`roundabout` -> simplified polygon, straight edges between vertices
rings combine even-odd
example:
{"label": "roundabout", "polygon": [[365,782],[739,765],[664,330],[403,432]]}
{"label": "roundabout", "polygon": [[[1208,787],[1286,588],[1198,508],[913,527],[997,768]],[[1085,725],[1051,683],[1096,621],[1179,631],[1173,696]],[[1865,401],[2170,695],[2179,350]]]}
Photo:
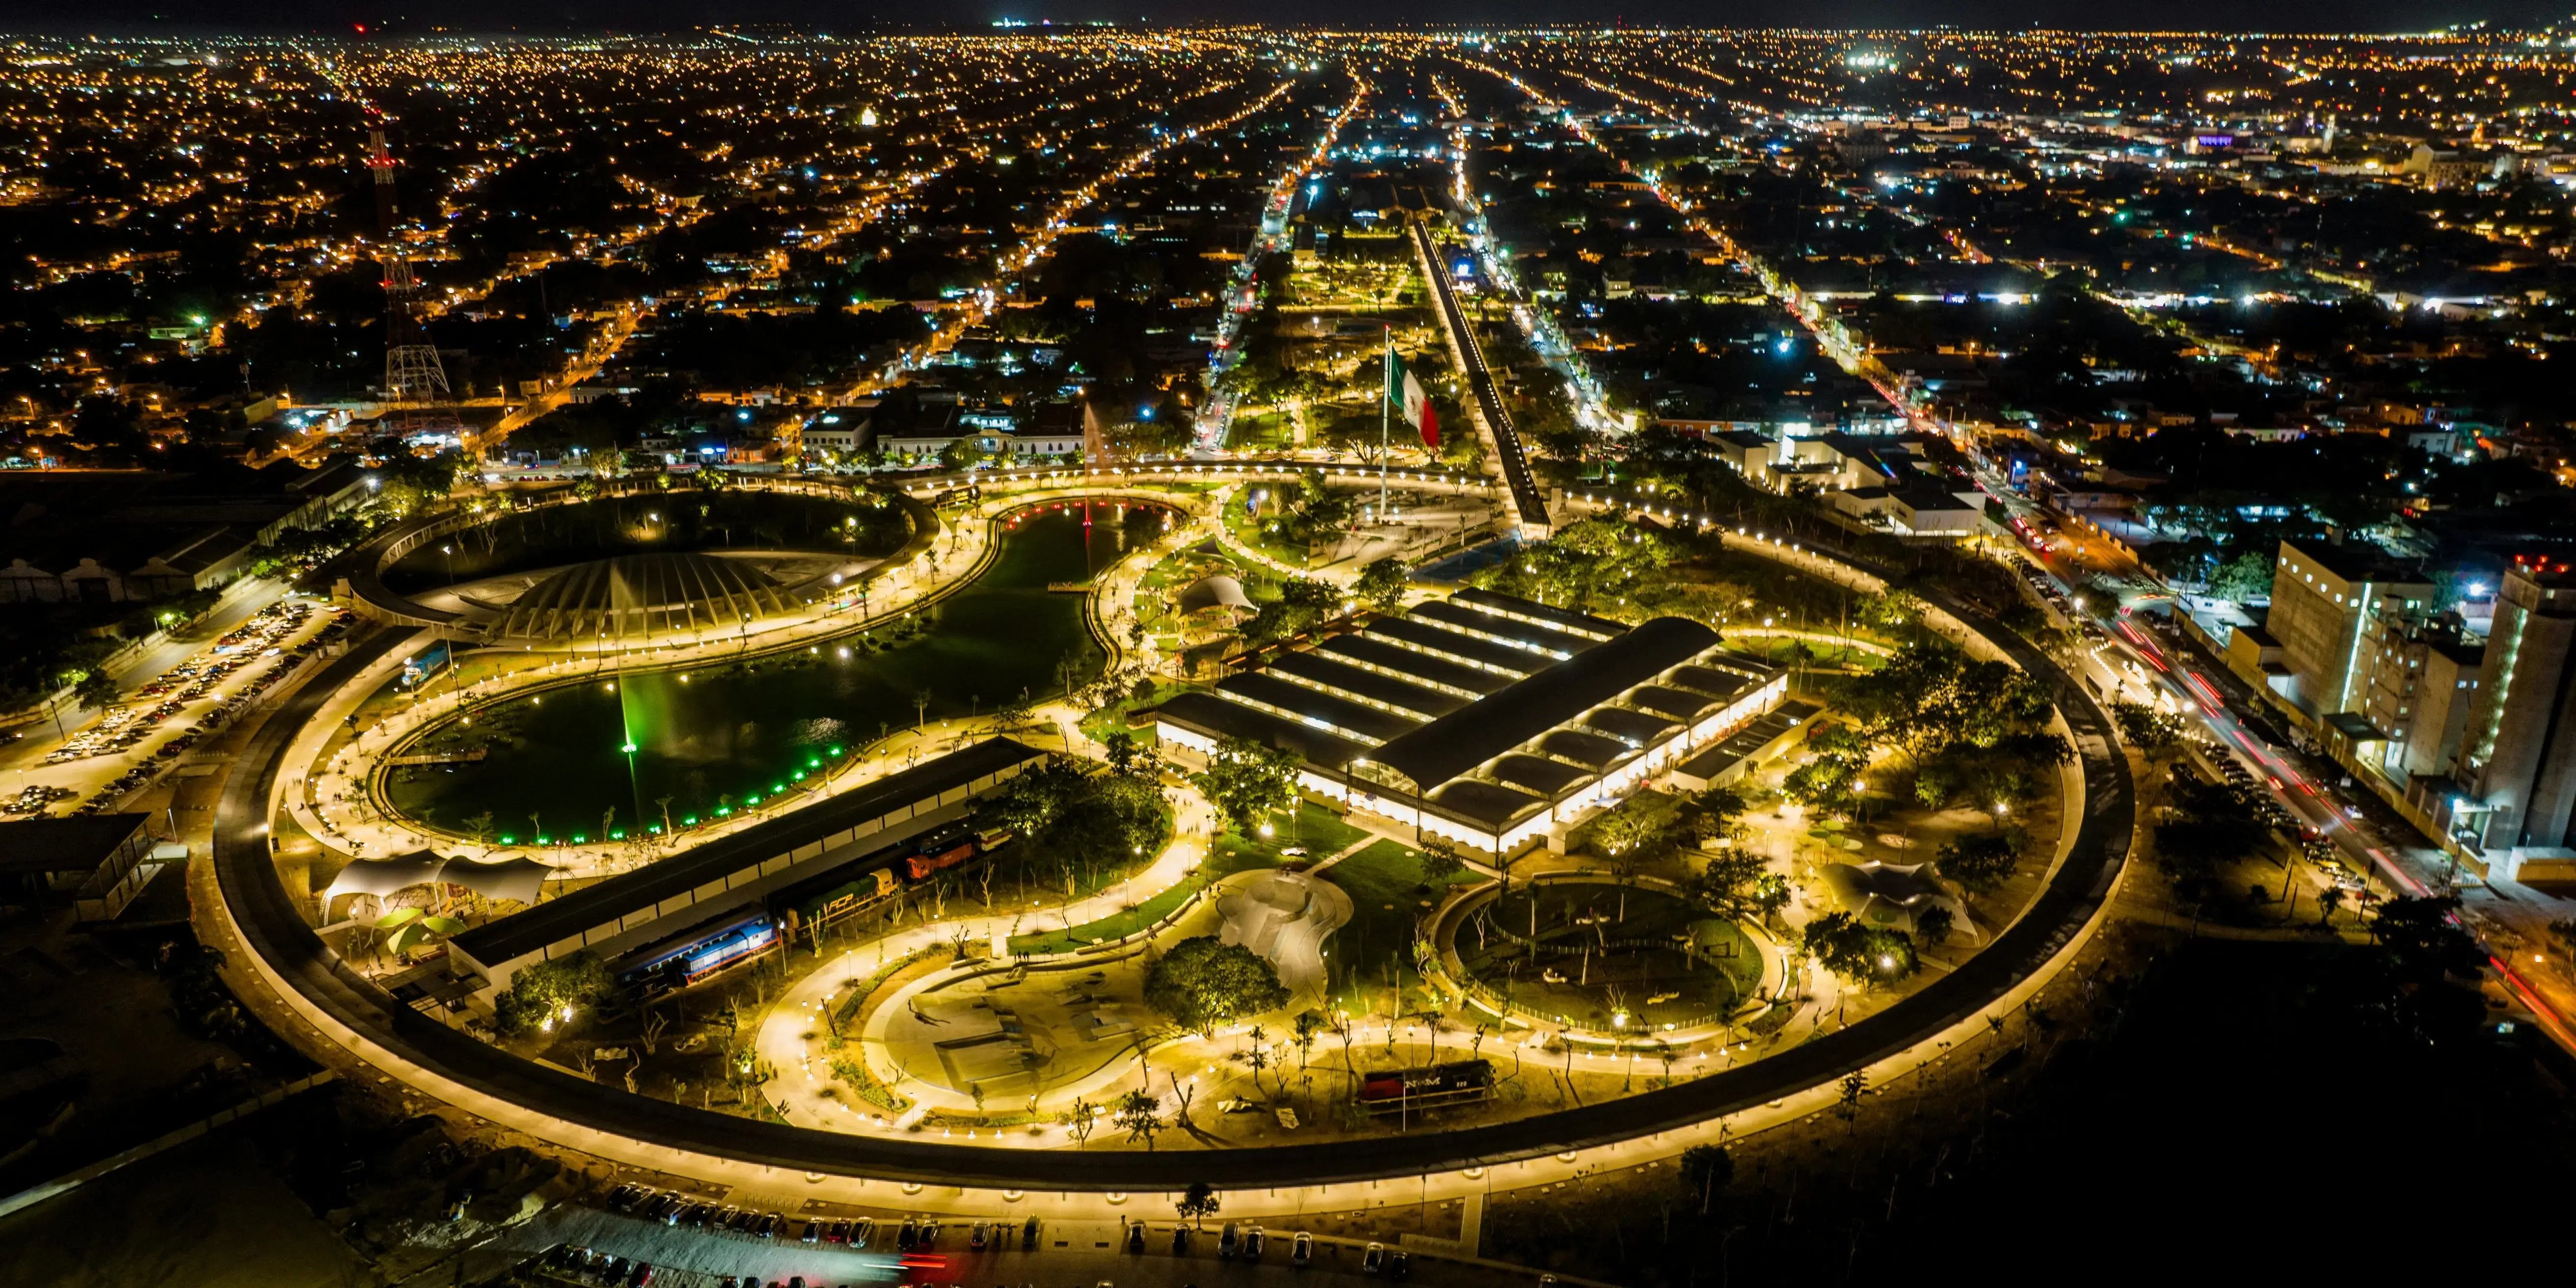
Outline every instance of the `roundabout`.
{"label": "roundabout", "polygon": [[[1824,1107],[1849,1071],[1909,1069],[2041,987],[2098,919],[2134,828],[2128,774],[2101,707],[2040,652],[1932,588],[1920,591],[1974,651],[2008,660],[2044,682],[2074,751],[2065,826],[2027,902],[1973,956],[1859,1019],[1748,1060],[1704,1061],[1635,1093],[1477,1123],[1370,1136],[1361,1149],[1339,1139],[1220,1150],[1031,1148],[895,1129],[827,1130],[808,1121],[713,1113],[536,1063],[392,996],[317,933],[309,899],[282,886],[270,834],[285,786],[306,772],[293,756],[345,688],[418,646],[410,632],[380,631],[312,677],[254,735],[224,788],[205,916],[284,1033],[399,1093],[443,1105],[515,1137],[628,1169],[757,1191],[968,1213],[1046,1198],[1067,1211],[1113,1212],[1132,1194],[1162,1194],[1203,1182],[1229,1192],[1229,1211],[1286,1213],[1387,1203],[1387,1183],[1404,1181],[1402,1200],[1561,1180],[1593,1167],[1648,1159]],[[1457,897],[1438,916],[1462,977],[1533,1014],[1556,1004],[1568,1042],[1634,1024],[1726,1023],[1788,988],[1762,935],[1706,927],[1667,891],[1629,883],[1637,934],[1619,926],[1619,882],[1537,882],[1538,898],[1495,892],[1482,946]],[[1217,842],[1203,802],[1180,792],[1181,830],[1167,850],[1087,908],[1060,910],[1068,926],[1141,908],[1208,858]],[[1044,957],[961,962],[946,972],[1023,969],[1049,984],[1046,1055],[1062,1060],[1062,1032],[1120,1022],[1109,1006],[1065,1001],[1098,971],[1104,998],[1115,978],[1081,951]],[[1155,931],[1221,918],[1240,937],[1293,945],[1298,898],[1232,881]],[[1019,917],[966,915],[920,920],[864,945],[868,971],[924,948],[1009,939]],[[1880,585],[1878,571],[1730,533],[1724,545],[1847,585]],[[1081,600],[1107,667],[1120,641],[1114,595]],[[939,1080],[972,1103],[973,1070],[1012,1074],[1008,1061],[980,1063],[975,1043]],[[924,560],[921,585],[943,587],[995,558],[991,547],[969,558]],[[1241,1032],[1170,1042],[1182,1059],[1215,1060],[1242,1046]],[[1447,1057],[1470,1035],[1434,1022],[1411,1058]],[[1366,839],[1312,862],[1322,880],[1368,851]],[[1360,919],[1312,940],[1322,960],[1378,908],[1364,900]],[[879,1006],[865,1021],[891,1032],[912,1010]],[[1098,477],[1102,496],[1150,486],[1152,479]],[[852,788],[893,767],[862,759],[849,770]],[[1484,1051],[1542,1040],[1534,1028],[1499,1035]],[[1054,1075],[986,1089],[985,1106]],[[1073,493],[1062,474],[1012,485]],[[1172,482],[1236,481],[1194,469],[1171,471]],[[1060,1079],[1070,1088],[1116,1064],[1106,1060]],[[1132,587],[1132,566],[1099,574],[1108,587]],[[1523,945],[1493,933],[1517,912]],[[964,997],[965,980],[947,980],[929,994]],[[1392,1022],[1373,1038],[1394,1053],[1400,1035]],[[693,842],[702,850],[731,834],[711,829]],[[805,978],[840,984],[849,978],[819,968]],[[982,503],[1024,509],[1026,493]],[[1186,492],[1172,499],[1177,514],[1194,515]],[[687,856],[686,844],[636,871]],[[816,1015],[798,1033],[829,1029]],[[972,717],[949,736],[962,745]]]}

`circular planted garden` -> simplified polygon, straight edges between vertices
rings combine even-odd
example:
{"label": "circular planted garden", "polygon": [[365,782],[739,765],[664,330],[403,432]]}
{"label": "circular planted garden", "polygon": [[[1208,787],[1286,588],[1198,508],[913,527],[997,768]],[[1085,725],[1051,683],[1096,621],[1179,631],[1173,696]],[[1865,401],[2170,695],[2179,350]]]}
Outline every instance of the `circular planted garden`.
{"label": "circular planted garden", "polygon": [[1551,880],[1480,892],[1459,917],[1447,919],[1453,952],[1471,990],[1483,1001],[1520,1016],[1566,1027],[1608,1033],[1657,1033],[1725,1024],[1758,995],[1764,975],[1763,947],[1736,923],[1665,887],[1604,877]]}

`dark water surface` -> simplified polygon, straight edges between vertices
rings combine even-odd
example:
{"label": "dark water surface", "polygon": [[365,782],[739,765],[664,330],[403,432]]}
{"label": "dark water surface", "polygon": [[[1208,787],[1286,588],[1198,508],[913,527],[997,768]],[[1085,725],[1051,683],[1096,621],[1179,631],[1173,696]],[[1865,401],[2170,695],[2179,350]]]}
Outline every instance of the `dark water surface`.
{"label": "dark water surface", "polygon": [[1096,504],[1089,510],[1023,511],[984,575],[915,619],[821,641],[818,653],[625,674],[519,698],[476,709],[471,727],[451,719],[413,749],[488,748],[480,762],[398,769],[389,793],[400,811],[461,833],[486,812],[494,838],[597,839],[634,828],[640,806],[648,825],[660,825],[665,796],[674,825],[802,790],[796,773],[813,775],[916,717],[915,694],[926,693],[928,719],[991,710],[1024,692],[1040,700],[1061,690],[1059,667],[1069,662],[1076,685],[1096,677],[1106,658],[1082,621],[1083,596],[1048,591],[1049,584],[1085,581],[1161,529],[1161,511]]}

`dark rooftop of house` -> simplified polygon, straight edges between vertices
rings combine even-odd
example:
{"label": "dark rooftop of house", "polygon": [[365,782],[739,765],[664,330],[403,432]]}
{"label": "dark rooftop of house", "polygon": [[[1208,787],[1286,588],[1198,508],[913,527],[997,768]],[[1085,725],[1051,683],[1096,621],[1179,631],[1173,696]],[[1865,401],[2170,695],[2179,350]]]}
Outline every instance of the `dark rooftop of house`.
{"label": "dark rooftop of house", "polygon": [[29,875],[94,870],[152,822],[149,813],[116,813],[81,816],[37,818],[0,824],[0,873]]}

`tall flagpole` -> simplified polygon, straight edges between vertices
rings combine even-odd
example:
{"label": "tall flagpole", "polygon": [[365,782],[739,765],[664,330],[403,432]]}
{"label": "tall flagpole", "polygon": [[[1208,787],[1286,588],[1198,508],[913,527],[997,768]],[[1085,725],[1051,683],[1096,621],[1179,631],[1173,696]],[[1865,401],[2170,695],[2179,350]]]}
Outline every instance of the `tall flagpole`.
{"label": "tall flagpole", "polygon": [[1387,515],[1387,476],[1388,438],[1390,413],[1389,404],[1394,396],[1391,336],[1391,324],[1382,324],[1384,344],[1381,408],[1381,494],[1378,521],[1383,524]]}

